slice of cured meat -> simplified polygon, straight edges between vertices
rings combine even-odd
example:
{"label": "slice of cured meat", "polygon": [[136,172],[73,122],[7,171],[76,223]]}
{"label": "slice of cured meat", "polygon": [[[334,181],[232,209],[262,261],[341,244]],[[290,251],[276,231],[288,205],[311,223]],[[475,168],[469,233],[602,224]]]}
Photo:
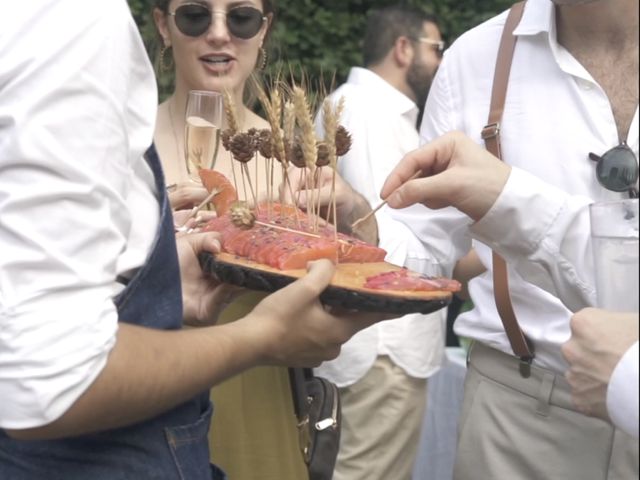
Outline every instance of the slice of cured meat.
{"label": "slice of cured meat", "polygon": [[283,270],[305,268],[309,261],[326,258],[336,263],[362,263],[382,261],[386,255],[385,250],[341,233],[335,234],[332,225],[314,229],[311,220],[303,211],[292,205],[276,203],[262,203],[258,205],[255,212],[257,223],[249,229],[237,228],[232,222],[229,212],[233,203],[237,201],[237,191],[225,176],[213,170],[201,169],[199,173],[204,185],[208,191],[218,190],[213,202],[218,217],[212,220],[204,227],[204,231],[216,231],[221,234],[223,251],[266,265]]}
{"label": "slice of cured meat", "polygon": [[218,192],[212,202],[218,216],[222,216],[229,211],[230,207],[237,199],[237,193],[234,187],[228,179],[221,173],[214,170],[206,169],[200,169],[198,172],[203,184],[208,192],[212,192],[215,188]]}
{"label": "slice of cured meat", "polygon": [[290,207],[273,204],[270,211],[266,206],[261,205],[256,216],[259,223],[247,230],[234,226],[228,214],[211,220],[204,228],[205,231],[216,231],[221,234],[223,251],[283,270],[305,268],[308,261],[326,258],[339,263],[353,262],[357,263],[378,262],[383,260],[386,254],[384,250],[343,234],[336,236],[331,229],[321,229],[317,234],[304,231],[309,222],[303,211],[297,211],[297,217],[290,215],[281,217],[279,213],[283,208],[290,214]]}
{"label": "slice of cured meat", "polygon": [[379,274],[367,277],[364,287],[379,290],[412,291],[445,291],[456,292],[460,290],[461,285],[458,281],[451,279],[436,277],[428,277],[406,269],[403,269]]}

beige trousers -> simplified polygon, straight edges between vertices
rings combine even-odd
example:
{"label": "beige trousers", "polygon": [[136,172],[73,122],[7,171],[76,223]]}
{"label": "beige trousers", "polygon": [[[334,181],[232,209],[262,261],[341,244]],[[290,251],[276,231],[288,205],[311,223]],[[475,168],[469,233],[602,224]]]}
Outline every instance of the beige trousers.
{"label": "beige trousers", "polygon": [[342,427],[340,449],[333,480],[410,480],[419,442],[420,432],[426,405],[426,379],[418,379],[410,377],[386,356],[379,356],[371,369],[362,379],[353,385],[340,389],[342,408]]}
{"label": "beige trousers", "polygon": [[628,480],[638,479],[638,442],[603,420],[586,416],[573,409],[568,385],[563,377],[545,369],[533,367],[531,377],[526,380],[519,375],[517,358],[475,342],[471,349],[462,410],[458,430],[459,439],[454,476],[455,480]]}

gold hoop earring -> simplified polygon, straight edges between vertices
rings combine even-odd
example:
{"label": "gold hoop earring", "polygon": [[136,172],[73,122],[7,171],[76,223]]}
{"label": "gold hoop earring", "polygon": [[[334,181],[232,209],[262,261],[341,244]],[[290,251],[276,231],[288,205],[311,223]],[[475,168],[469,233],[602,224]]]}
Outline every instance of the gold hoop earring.
{"label": "gold hoop earring", "polygon": [[268,57],[268,55],[266,49],[260,46],[259,51],[259,58],[257,64],[257,70],[262,71],[266,68]]}
{"label": "gold hoop earring", "polygon": [[171,57],[171,62],[167,63],[165,55],[168,50],[171,49],[171,46],[163,46],[160,53],[160,61],[159,59],[161,73],[162,72],[167,72],[173,69],[174,65],[173,63],[173,59]]}

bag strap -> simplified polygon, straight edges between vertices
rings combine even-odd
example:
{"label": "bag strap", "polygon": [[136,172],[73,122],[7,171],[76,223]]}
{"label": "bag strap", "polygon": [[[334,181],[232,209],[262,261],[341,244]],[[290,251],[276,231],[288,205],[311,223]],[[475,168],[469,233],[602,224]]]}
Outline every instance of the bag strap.
{"label": "bag strap", "polygon": [[297,428],[299,439],[299,445],[305,464],[309,465],[311,452],[311,437],[309,413],[310,407],[308,390],[305,382],[313,377],[313,371],[309,368],[288,367],[290,386],[294,411],[297,421]]}
{"label": "bag strap", "polygon": [[307,399],[308,393],[305,381],[313,376],[313,372],[312,369],[306,368],[301,368],[289,367],[288,370],[293,403],[294,412],[299,421],[303,419],[308,413],[309,408]]}
{"label": "bag strap", "polygon": [[[522,16],[526,1],[522,1],[513,5],[508,15],[501,39],[496,64],[492,90],[490,110],[487,124],[482,130],[481,135],[487,150],[495,156],[502,160],[500,144],[500,130],[511,66],[517,38],[513,33]],[[509,285],[506,261],[494,251],[493,256],[493,278],[495,303],[513,352],[520,358],[520,374],[526,378],[530,376],[530,366],[534,356],[533,346],[526,338],[520,327],[516,318],[509,293]]]}

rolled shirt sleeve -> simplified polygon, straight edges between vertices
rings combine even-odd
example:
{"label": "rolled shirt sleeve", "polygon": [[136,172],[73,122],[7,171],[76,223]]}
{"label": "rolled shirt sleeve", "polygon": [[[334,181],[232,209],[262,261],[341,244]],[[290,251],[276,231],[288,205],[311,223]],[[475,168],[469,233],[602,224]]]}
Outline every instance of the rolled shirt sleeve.
{"label": "rolled shirt sleeve", "polygon": [[570,311],[575,311],[595,303],[594,270],[588,206],[592,201],[588,197],[572,196],[525,171],[514,167],[502,193],[487,214],[472,226],[471,231],[474,238],[488,245],[499,253],[527,280],[561,299]]}
{"label": "rolled shirt sleeve", "polygon": [[[118,318],[113,298],[122,287],[115,282],[117,276],[134,270],[144,262],[157,225],[158,214],[152,175],[142,156],[151,143],[157,98],[152,70],[125,0],[112,0],[92,9],[82,0],[29,1],[6,5],[0,23],[0,189],[0,428],[23,429],[45,425],[60,417],[82,394],[101,372],[115,343]],[[144,210],[146,215],[135,215],[136,208]],[[142,223],[136,227],[134,216]]]}
{"label": "rolled shirt sleeve", "polygon": [[634,345],[626,352],[615,368],[610,380],[607,392],[607,409],[612,422],[619,428],[635,438],[639,438],[639,342],[636,341]]}

